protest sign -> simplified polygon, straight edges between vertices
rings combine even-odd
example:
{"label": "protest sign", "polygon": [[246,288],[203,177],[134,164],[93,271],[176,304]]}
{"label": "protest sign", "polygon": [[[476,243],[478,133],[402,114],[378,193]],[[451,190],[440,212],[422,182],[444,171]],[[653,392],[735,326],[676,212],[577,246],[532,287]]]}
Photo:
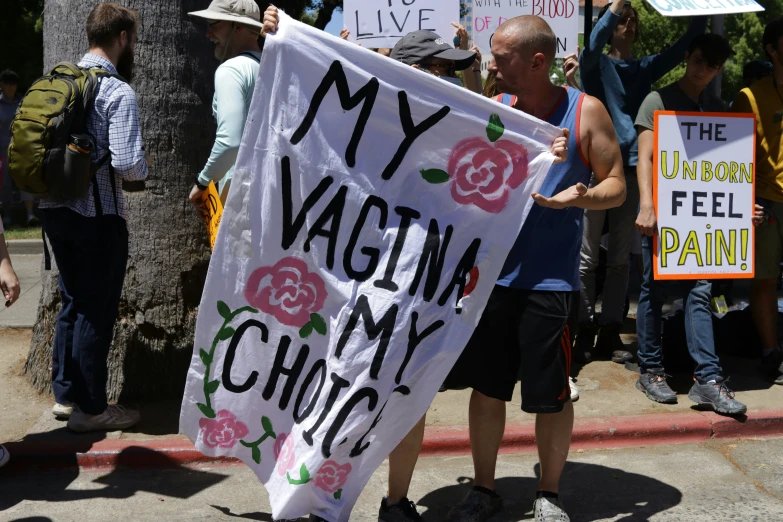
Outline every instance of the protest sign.
{"label": "protest sign", "polygon": [[349,40],[371,48],[393,48],[399,39],[411,32],[419,30],[431,30],[448,42],[452,42],[456,30],[450,23],[460,21],[460,0],[344,0],[343,17],[345,27],[351,30]]}
{"label": "protest sign", "polygon": [[214,182],[210,182],[204,196],[204,200],[206,208],[206,212],[203,216],[209,237],[211,250],[214,250],[218,232],[223,212],[223,206],[218,192]]}
{"label": "protest sign", "polygon": [[664,16],[674,17],[679,16],[704,16],[739,13],[763,11],[764,7],[759,4],[754,0],[647,0],[654,9]]}
{"label": "protest sign", "polygon": [[578,2],[574,0],[473,0],[473,35],[475,43],[481,51],[484,57],[490,57],[492,39],[499,26],[509,19],[523,15],[535,15],[545,19],[557,36],[557,57],[561,58],[577,51],[579,26],[578,19]]}
{"label": "protest sign", "polygon": [[435,77],[333,37],[282,15],[278,33],[267,37],[256,88],[199,311],[194,348],[179,427],[205,454],[237,457],[249,465],[268,489],[274,519],[289,519],[313,513],[331,522],[348,520],[353,505],[373,472],[424,414],[474,330],[512,245],[554,158],[548,151],[561,130]]}
{"label": "protest sign", "polygon": [[653,186],[658,229],[654,250],[654,279],[697,279],[752,278],[754,274],[754,228],[752,222],[755,199],[755,119],[753,115],[721,113],[655,111],[654,131]]}

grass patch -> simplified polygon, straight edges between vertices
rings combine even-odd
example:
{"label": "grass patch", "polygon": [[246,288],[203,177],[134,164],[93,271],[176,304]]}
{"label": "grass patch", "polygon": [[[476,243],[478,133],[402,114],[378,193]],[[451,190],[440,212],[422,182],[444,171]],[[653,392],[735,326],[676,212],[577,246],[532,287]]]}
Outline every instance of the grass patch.
{"label": "grass patch", "polygon": [[30,227],[12,226],[5,230],[4,236],[7,241],[25,239],[42,239],[42,231],[41,227]]}

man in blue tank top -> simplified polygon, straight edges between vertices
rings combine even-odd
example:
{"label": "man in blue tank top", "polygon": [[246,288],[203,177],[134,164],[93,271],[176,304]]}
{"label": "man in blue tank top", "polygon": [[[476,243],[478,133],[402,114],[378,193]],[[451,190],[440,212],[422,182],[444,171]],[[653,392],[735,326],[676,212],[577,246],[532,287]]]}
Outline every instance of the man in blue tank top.
{"label": "man in blue tank top", "polygon": [[[623,164],[617,138],[608,112],[598,100],[573,89],[552,85],[548,74],[556,53],[556,35],[541,17],[523,16],[504,22],[493,38],[490,72],[495,73],[501,94],[499,100],[533,116],[570,131],[567,160],[552,167],[539,193],[532,195],[536,201],[511,251],[477,329],[447,380],[447,388],[473,387],[469,418],[475,474],[473,491],[449,514],[449,521],[468,520],[482,522],[502,510],[502,500],[495,492],[495,465],[506,422],[506,402],[510,401],[519,375],[522,379],[522,411],[537,414],[536,429],[541,470],[535,507],[537,521],[569,521],[568,517],[558,499],[558,484],[569,450],[574,416],[569,387],[572,342],[578,315],[579,259],[584,209],[605,209],[620,206],[625,198]],[[592,169],[599,183],[587,189]]]}

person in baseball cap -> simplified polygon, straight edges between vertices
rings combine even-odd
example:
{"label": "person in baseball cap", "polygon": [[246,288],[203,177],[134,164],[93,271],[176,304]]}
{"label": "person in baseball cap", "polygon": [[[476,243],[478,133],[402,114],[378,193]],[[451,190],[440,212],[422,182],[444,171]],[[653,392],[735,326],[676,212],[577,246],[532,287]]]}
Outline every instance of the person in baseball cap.
{"label": "person in baseball cap", "polygon": [[254,0],[213,0],[207,9],[188,14],[207,21],[207,36],[215,45],[215,56],[221,63],[215,73],[215,92],[212,106],[217,125],[217,133],[210,156],[205,166],[195,178],[188,198],[198,210],[205,212],[206,193],[210,182],[214,182],[224,204],[227,197],[238,151],[260,67],[261,53],[259,38],[262,26],[260,9]]}
{"label": "person in baseball cap", "polygon": [[439,77],[456,85],[462,85],[455,72],[467,70],[477,61],[477,52],[455,48],[433,32],[425,30],[419,30],[408,34],[398,41],[392,51],[390,58]]}

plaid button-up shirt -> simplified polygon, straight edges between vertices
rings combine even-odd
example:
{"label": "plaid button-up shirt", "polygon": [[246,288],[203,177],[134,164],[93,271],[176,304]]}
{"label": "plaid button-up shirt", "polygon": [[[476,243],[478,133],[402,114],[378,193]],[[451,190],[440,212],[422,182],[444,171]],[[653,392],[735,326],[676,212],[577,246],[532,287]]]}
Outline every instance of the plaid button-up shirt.
{"label": "plaid button-up shirt", "polygon": [[[94,138],[94,147],[92,153],[92,161],[97,163],[110,151],[112,157],[96,172],[96,177],[102,210],[104,215],[112,214],[127,218],[121,180],[138,181],[147,178],[148,170],[140,129],[137,100],[134,90],[126,83],[114,77],[105,77],[100,79],[93,110],[87,115],[86,126],[87,132]],[[62,202],[41,201],[40,208],[51,208],[66,207],[86,217],[96,217],[96,211],[93,192],[95,184],[91,184],[87,194],[81,199]],[[100,68],[117,75],[117,70],[110,61],[100,56],[87,53],[78,65],[83,68]],[[114,189],[111,185],[109,162],[114,169]]]}

